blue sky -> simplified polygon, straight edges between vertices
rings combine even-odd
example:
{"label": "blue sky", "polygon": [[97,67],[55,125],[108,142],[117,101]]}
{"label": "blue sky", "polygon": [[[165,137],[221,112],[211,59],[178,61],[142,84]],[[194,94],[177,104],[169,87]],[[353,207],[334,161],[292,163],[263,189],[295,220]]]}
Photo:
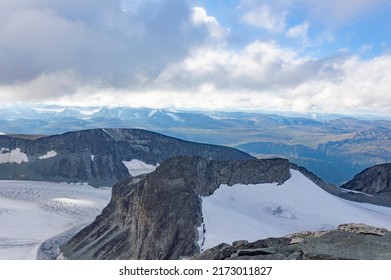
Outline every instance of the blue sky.
{"label": "blue sky", "polygon": [[0,0],[0,97],[7,104],[40,103],[66,105],[126,106],[183,109],[255,111],[259,110],[290,111],[304,113],[313,112],[390,115],[391,111],[391,8],[391,0],[352,0],[348,1],[280,0],[271,1],[259,0],[121,0],[112,1],[98,0],[37,0],[33,1],[13,0]]}

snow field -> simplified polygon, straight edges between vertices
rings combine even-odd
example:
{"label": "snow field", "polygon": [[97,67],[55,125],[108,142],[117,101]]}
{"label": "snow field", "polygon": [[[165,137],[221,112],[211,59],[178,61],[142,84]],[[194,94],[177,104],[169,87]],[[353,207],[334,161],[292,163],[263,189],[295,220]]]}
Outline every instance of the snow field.
{"label": "snow field", "polygon": [[103,208],[108,204],[111,194],[111,188],[105,188],[99,189],[84,185],[75,185],[59,183],[20,181],[0,181],[0,259],[15,259],[19,260],[24,259],[36,259],[38,249],[41,243],[53,236],[76,226],[86,223],[92,222],[96,216],[100,214]]}
{"label": "snow field", "polygon": [[[236,240],[242,240],[255,241],[263,238],[284,236],[291,233],[303,231],[313,231],[333,229],[340,224],[347,223],[364,223],[375,226],[384,227],[391,230],[391,208],[347,201],[327,193],[299,172],[291,169],[291,178],[281,185],[273,184],[244,185],[240,184],[232,186],[222,185],[210,196],[202,198],[202,211],[204,224],[198,229],[204,235],[198,237],[203,249],[208,249],[223,242],[230,243]],[[200,228],[205,227],[205,232]]]}

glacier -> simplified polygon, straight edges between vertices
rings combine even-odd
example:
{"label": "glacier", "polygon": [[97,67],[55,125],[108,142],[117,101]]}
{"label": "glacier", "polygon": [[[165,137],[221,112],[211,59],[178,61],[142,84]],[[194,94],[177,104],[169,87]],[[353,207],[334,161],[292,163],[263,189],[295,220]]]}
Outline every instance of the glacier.
{"label": "glacier", "polygon": [[370,204],[348,201],[332,195],[322,189],[298,171],[290,170],[291,178],[281,185],[273,184],[259,184],[249,185],[237,184],[232,186],[222,185],[210,196],[202,197],[203,233],[199,227],[199,244],[202,239],[201,250],[213,247],[223,242],[231,244],[235,240],[246,240],[250,242],[269,237],[280,237],[292,233],[304,231],[314,231],[334,229],[340,224],[349,223],[365,223],[369,225],[387,228],[391,231],[391,208]]}
{"label": "glacier", "polygon": [[87,185],[28,181],[0,181],[0,259],[12,260],[37,259],[39,248],[44,241],[54,236],[84,224],[92,222],[95,218],[109,202],[111,194],[111,188],[94,188]]}

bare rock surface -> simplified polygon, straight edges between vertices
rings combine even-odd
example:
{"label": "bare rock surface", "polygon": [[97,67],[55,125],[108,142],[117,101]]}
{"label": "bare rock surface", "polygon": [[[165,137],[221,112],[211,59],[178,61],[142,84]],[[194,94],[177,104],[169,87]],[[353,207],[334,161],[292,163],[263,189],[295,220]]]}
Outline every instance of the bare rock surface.
{"label": "bare rock surface", "polygon": [[355,176],[352,180],[345,184],[341,186],[343,188],[368,194],[373,195],[384,193],[385,194],[391,195],[391,163],[384,164],[380,164],[366,169]]}
{"label": "bare rock surface", "polygon": [[[279,238],[270,238],[250,243],[245,241],[235,242],[231,245],[227,244],[216,246],[192,257],[199,260],[207,259],[214,260],[257,260],[274,259],[297,260],[341,260],[346,259],[375,260],[391,260],[391,234],[388,230],[363,224],[344,224],[334,230],[315,232],[304,232],[292,234]],[[224,253],[220,252],[224,249]]]}

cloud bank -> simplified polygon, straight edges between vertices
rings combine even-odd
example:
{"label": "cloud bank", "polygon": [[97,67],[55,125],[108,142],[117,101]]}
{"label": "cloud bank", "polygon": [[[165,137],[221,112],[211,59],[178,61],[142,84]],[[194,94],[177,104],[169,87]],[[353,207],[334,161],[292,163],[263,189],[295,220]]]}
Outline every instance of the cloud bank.
{"label": "cloud bank", "polygon": [[[275,39],[255,38],[241,48],[231,44],[234,35],[231,26],[225,26],[205,8],[192,1],[171,0],[119,1],[92,0],[80,1],[41,0],[31,1],[0,1],[0,98],[6,102],[31,102],[88,105],[124,105],[138,107],[167,107],[180,109],[237,110],[286,110],[300,112],[316,111],[329,112],[352,112],[391,113],[391,55],[384,54],[364,60],[357,54],[336,53],[320,57],[303,52],[303,46],[314,44],[309,35],[313,22],[303,20],[290,25],[288,20],[290,9],[295,1],[262,1],[240,1],[232,10],[237,13],[237,24],[279,35]],[[310,14],[320,18],[321,9],[328,9],[332,17],[341,24],[384,4],[384,1],[329,1],[315,6],[313,0],[300,1]],[[300,48],[284,45],[277,38],[300,41]]]}

